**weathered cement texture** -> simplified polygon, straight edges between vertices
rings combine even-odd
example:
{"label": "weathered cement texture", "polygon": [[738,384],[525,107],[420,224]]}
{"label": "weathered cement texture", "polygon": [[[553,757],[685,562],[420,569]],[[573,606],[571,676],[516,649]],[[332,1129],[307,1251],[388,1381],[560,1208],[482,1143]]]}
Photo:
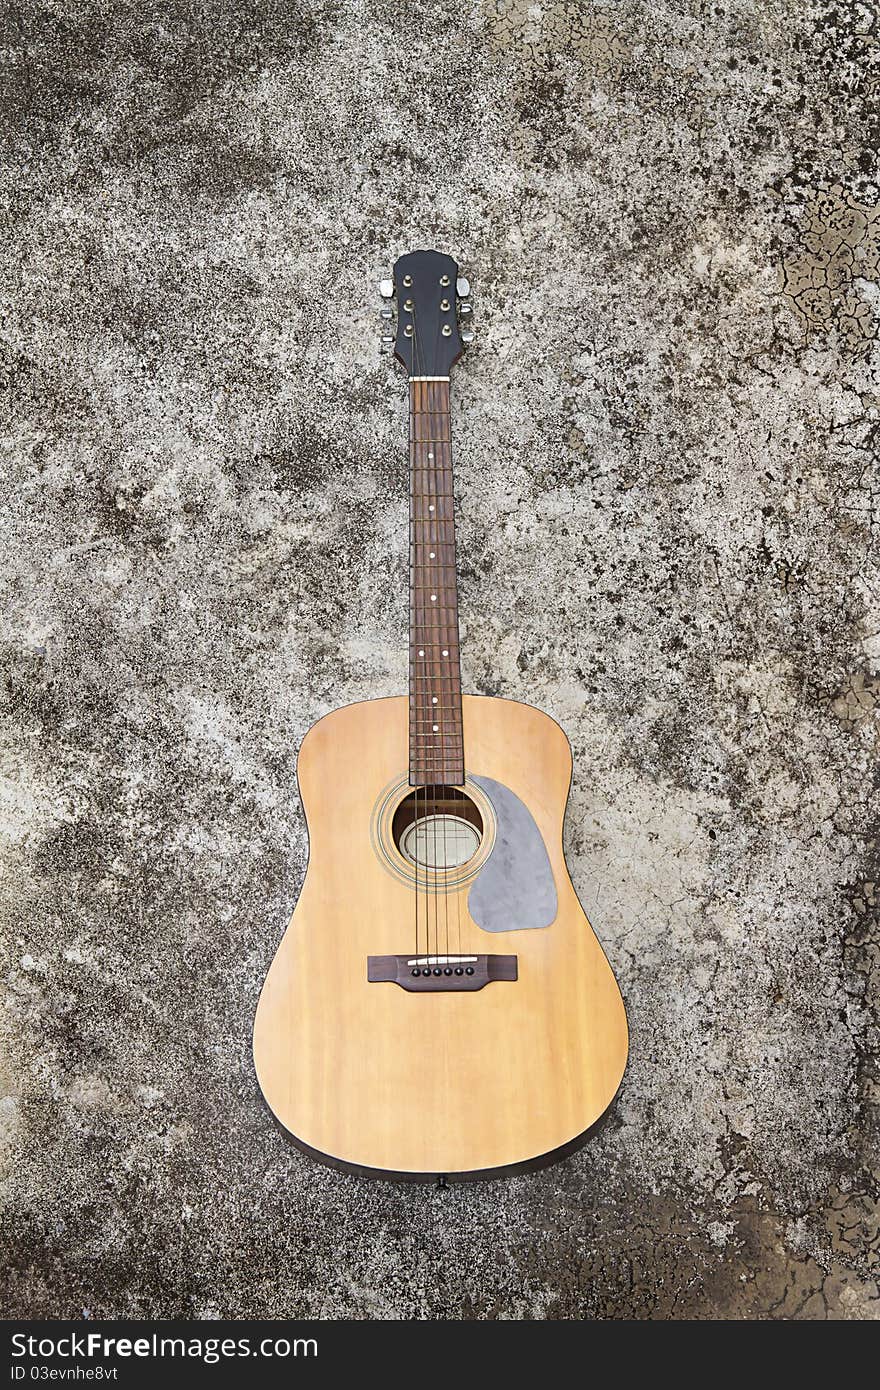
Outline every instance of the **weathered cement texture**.
{"label": "weathered cement texture", "polygon": [[[14,1314],[630,1317],[870,1318],[877,1312],[876,1117],[878,578],[869,532],[877,519],[878,251],[876,12],[866,4],[764,0],[658,3],[305,3],[102,5],[70,0],[6,12],[6,224],[0,244],[10,299],[2,330],[11,397],[3,483],[7,1009],[4,1089],[6,1308]],[[542,705],[569,731],[577,762],[567,833],[574,878],[624,986],[633,1030],[631,1067],[612,1124],[578,1157],[544,1174],[445,1192],[368,1184],[319,1168],[288,1147],[260,1104],[249,1055],[252,1011],[305,867],[306,837],[293,772],[305,729],[333,705],[405,689],[405,387],[378,351],[374,283],[400,251],[426,244],[456,253],[476,284],[478,342],[455,376],[465,686]]]}

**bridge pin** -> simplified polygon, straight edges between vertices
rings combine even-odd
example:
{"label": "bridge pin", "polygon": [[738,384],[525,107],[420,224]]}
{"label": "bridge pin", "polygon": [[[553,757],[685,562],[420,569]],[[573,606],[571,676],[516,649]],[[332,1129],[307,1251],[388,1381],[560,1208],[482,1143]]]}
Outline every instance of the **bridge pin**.
{"label": "bridge pin", "polygon": [[460,966],[455,968],[455,975],[459,976],[463,975],[464,971],[462,967]]}
{"label": "bridge pin", "polygon": [[412,969],[411,974],[414,976],[421,976],[421,970],[417,967]]}
{"label": "bridge pin", "polygon": [[466,974],[471,975],[475,974],[474,973],[474,969],[472,966],[468,966],[467,968],[466,966]]}
{"label": "bridge pin", "polygon": [[446,967],[444,970],[444,974],[447,976],[451,976],[453,973],[452,967]]}
{"label": "bridge pin", "polygon": [[435,967],[437,968],[434,968],[433,973],[435,976],[439,976],[443,973],[439,967]]}

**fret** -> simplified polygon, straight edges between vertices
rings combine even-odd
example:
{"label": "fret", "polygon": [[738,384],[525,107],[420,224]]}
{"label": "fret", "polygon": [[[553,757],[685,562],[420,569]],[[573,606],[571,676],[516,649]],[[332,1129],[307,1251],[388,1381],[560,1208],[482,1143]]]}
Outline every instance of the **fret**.
{"label": "fret", "polygon": [[410,761],[422,765],[449,765],[457,762],[463,757],[462,739],[457,740],[454,744],[442,746],[428,746],[420,736],[416,735],[410,744]]}
{"label": "fret", "polygon": [[435,773],[443,773],[436,778],[437,783],[446,782],[452,785],[460,785],[465,781],[461,759],[451,757],[444,760],[430,760],[418,763],[415,768],[416,772],[421,774],[420,786],[425,781],[434,782],[435,780],[430,774]]}
{"label": "fret", "polygon": [[465,782],[465,775],[463,766],[460,762],[456,764],[428,765],[414,768],[411,775],[410,787],[416,787],[449,785],[450,786],[463,786]]}
{"label": "fret", "polygon": [[433,724],[437,722],[436,717],[432,716],[429,710],[425,710],[421,715],[417,709],[414,712],[416,721],[434,733],[438,737],[442,736],[449,737],[461,733],[461,723],[452,721],[450,716],[445,716],[443,722],[447,725],[446,730],[442,727],[437,730],[433,730]]}
{"label": "fret", "polygon": [[410,740],[410,757],[421,759],[432,752],[447,761],[452,761],[461,756],[462,752],[462,735],[460,731],[456,738],[439,739],[428,730],[420,729],[415,729]]}
{"label": "fret", "polygon": [[460,738],[447,744],[431,746],[425,742],[425,736],[417,733],[410,743],[410,757],[413,762],[417,761],[421,764],[440,763],[448,765],[461,759],[463,754],[462,739]]}
{"label": "fret", "polygon": [[438,714],[437,707],[412,702],[410,707],[411,711],[412,722],[417,722],[434,734],[460,735],[462,726],[461,718],[454,717],[448,705],[443,714]]}
{"label": "fret", "polygon": [[459,728],[456,732],[441,736],[433,732],[430,726],[420,727],[416,725],[411,729],[410,744],[410,751],[415,757],[430,751],[451,757],[459,755],[461,748],[463,731]]}

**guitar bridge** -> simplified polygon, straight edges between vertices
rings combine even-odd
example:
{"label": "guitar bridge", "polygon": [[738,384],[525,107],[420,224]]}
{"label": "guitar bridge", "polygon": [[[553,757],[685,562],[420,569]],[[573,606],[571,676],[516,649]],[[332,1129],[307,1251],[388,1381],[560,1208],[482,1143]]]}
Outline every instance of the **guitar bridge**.
{"label": "guitar bridge", "polygon": [[367,977],[369,982],[389,982],[398,984],[403,989],[414,992],[475,991],[494,981],[517,981],[517,955],[435,955],[413,956],[401,954],[367,957]]}

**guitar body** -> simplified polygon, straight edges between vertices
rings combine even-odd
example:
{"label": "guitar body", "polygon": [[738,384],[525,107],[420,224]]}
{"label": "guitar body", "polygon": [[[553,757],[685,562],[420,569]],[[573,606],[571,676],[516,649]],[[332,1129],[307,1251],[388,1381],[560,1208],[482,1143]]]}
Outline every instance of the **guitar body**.
{"label": "guitar body", "polygon": [[[462,786],[482,825],[478,851],[459,869],[442,868],[443,892],[437,896],[438,874],[420,870],[398,844],[401,809],[412,790],[408,780],[410,711],[405,697],[366,701],[331,712],[309,731],[299,753],[298,778],[309,831],[309,865],[296,910],[265,981],[255,1020],[254,1055],[260,1085],[271,1110],[300,1146],[324,1161],[356,1172],[410,1179],[490,1177],[552,1162],[583,1138],[608,1107],[623,1076],[627,1055],[627,1021],[616,980],[573,890],[563,857],[562,828],[571,775],[567,737],[552,719],[524,703],[463,695],[461,703],[468,776]],[[491,959],[507,961],[501,974],[480,985],[480,973]]]}

